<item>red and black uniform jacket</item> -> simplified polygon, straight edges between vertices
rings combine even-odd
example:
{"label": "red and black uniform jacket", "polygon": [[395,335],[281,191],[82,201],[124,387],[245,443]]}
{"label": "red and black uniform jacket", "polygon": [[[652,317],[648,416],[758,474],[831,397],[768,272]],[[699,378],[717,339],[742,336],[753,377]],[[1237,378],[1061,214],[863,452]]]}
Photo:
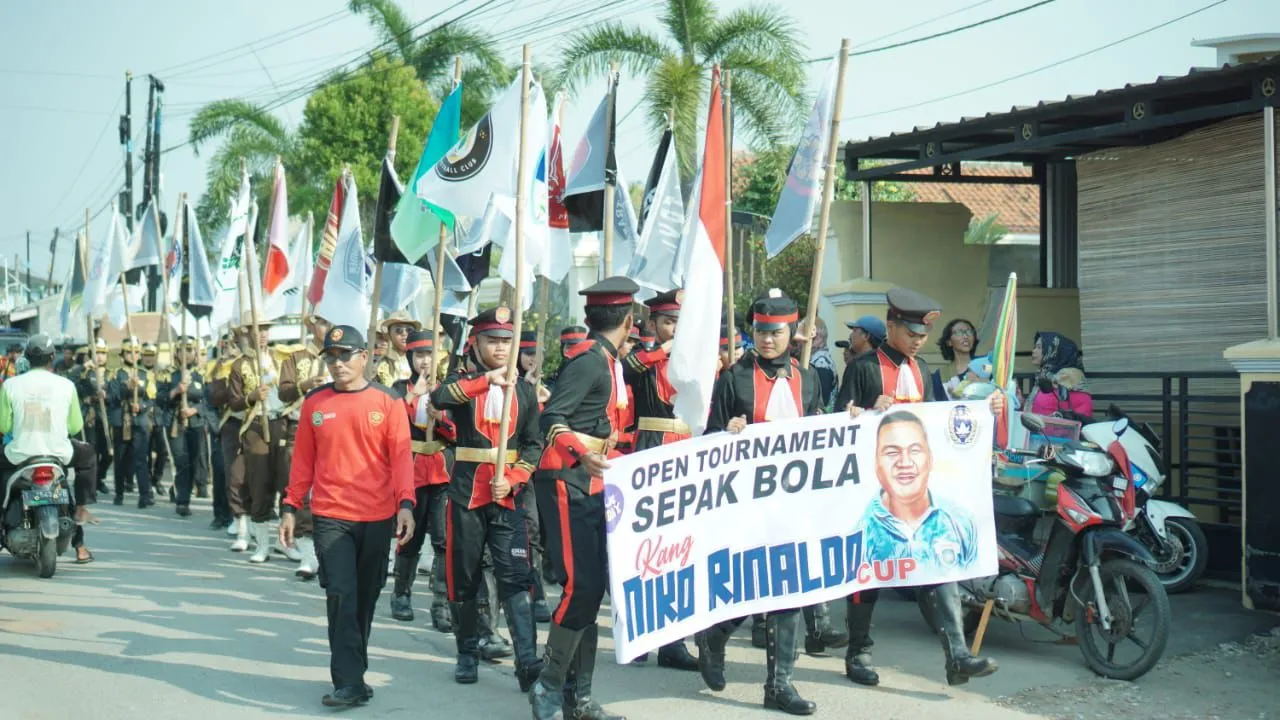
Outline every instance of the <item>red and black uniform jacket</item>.
{"label": "red and black uniform jacket", "polygon": [[456,428],[446,412],[434,425],[432,432],[433,439],[428,441],[427,424],[419,424],[419,401],[409,396],[409,391],[418,380],[416,372],[409,380],[396,380],[391,389],[393,394],[404,401],[410,428],[411,447],[414,460],[414,489],[429,486],[447,484],[450,480],[448,468],[452,465],[452,444],[456,438]]}
{"label": "red and black uniform jacket", "polygon": [[[494,502],[509,509],[514,509],[514,498],[520,485],[528,481],[542,450],[542,441],[538,423],[538,405],[533,387],[527,383],[517,381],[508,428],[508,449],[516,451],[517,461],[505,465],[504,476],[512,488],[512,493],[500,501],[493,500],[491,484],[496,470],[495,463],[466,461],[456,449],[449,492],[451,500],[472,509]],[[490,385],[484,373],[469,372],[451,375],[429,395],[432,405],[448,411],[455,429],[455,447],[485,450],[497,448],[499,443],[500,420],[484,418],[485,401]]]}
{"label": "red and black uniform jacket", "polygon": [[729,421],[735,417],[744,416],[749,424],[767,422],[766,411],[774,382],[788,382],[797,405],[797,416],[822,415],[824,405],[818,375],[811,369],[801,369],[797,362],[787,354],[769,361],[753,353],[746,353],[738,362],[720,374],[714,387],[706,434],[726,430]]}
{"label": "red and black uniform jacket", "polygon": [[880,395],[894,397],[900,372],[909,368],[925,402],[934,400],[930,371],[924,360],[917,357],[909,359],[888,345],[882,345],[879,349],[865,353],[846,366],[835,405],[836,410],[844,410],[851,401],[857,406],[866,409],[871,409]]}
{"label": "red and black uniform jacket", "polygon": [[624,372],[615,365],[618,350],[606,339],[592,332],[588,338],[568,350],[550,398],[545,405],[541,419],[541,427],[547,438],[547,449],[543,454],[539,469],[548,473],[542,477],[572,484],[583,493],[596,494],[604,491],[602,477],[589,475],[579,464],[580,458],[590,453],[603,451],[606,457],[619,457],[617,445],[620,434],[626,430],[629,399],[618,395],[615,374]]}
{"label": "red and black uniform jacket", "polygon": [[[672,400],[675,392],[667,377],[669,354],[664,348],[658,347],[651,350],[637,350],[626,358],[624,365],[627,381],[632,391],[634,412],[638,423],[640,419],[651,418],[674,421],[675,417]],[[667,431],[641,430],[637,427],[635,434],[634,450],[639,451],[675,442],[689,438],[690,434]]]}

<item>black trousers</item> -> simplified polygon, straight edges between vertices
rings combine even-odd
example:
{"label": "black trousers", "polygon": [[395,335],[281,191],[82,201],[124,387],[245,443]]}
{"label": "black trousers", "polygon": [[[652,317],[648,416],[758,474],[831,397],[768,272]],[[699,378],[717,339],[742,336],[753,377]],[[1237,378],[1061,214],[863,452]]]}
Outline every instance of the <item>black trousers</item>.
{"label": "black trousers", "polygon": [[450,602],[463,603],[476,601],[478,590],[485,587],[482,569],[482,556],[486,546],[492,559],[499,603],[520,592],[530,591],[529,547],[523,514],[519,509],[509,509],[495,503],[490,503],[476,509],[468,509],[451,498],[448,502],[446,528],[446,576]]}
{"label": "black trousers", "polygon": [[415,532],[411,540],[400,549],[399,553],[408,556],[419,556],[425,543],[429,537],[434,554],[438,558],[444,558],[446,551],[446,512],[448,484],[420,486],[415,490]]}
{"label": "black trousers", "polygon": [[213,428],[209,428],[208,439],[209,437],[208,449],[210,461],[209,466],[212,472],[212,501],[214,519],[232,521],[231,511],[228,499],[228,490],[225,458],[222,449],[221,433]]}
{"label": "black trousers", "polygon": [[169,448],[166,444],[165,434],[169,431],[169,424],[156,421],[153,426],[150,441],[150,451],[154,453],[154,462],[150,465],[151,469],[150,477],[154,483],[158,482],[163,475],[166,466],[169,460]]}
{"label": "black trousers", "polygon": [[387,553],[394,531],[394,518],[370,522],[354,522],[319,516],[314,517],[314,540],[319,566],[318,579],[326,594],[329,644],[331,653],[331,678],[335,688],[361,688],[368,668],[368,644],[375,610],[387,573]]}
{"label": "black trousers", "polygon": [[125,441],[122,427],[112,427],[115,459],[114,491],[117,498],[123,497],[126,480],[133,477],[140,500],[152,498],[152,490],[150,470],[150,441],[152,424],[149,418],[138,418],[133,421],[130,440]]}
{"label": "black trousers", "polygon": [[175,468],[174,482],[176,495],[175,502],[179,506],[189,505],[193,487],[203,487],[206,483],[207,454],[206,427],[201,426],[188,426],[185,430],[179,427],[177,436],[168,438]]}
{"label": "black trousers", "polygon": [[608,565],[603,494],[590,495],[573,485],[557,478],[555,473],[540,471],[535,474],[534,487],[545,538],[545,552],[550,562],[555,581],[564,587],[561,599],[553,614],[553,621],[569,630],[583,630],[596,623],[598,611],[607,588]]}
{"label": "black trousers", "polygon": [[86,431],[86,435],[96,451],[97,467],[96,481],[104,481],[107,473],[112,464],[113,454],[112,442],[108,440],[106,425],[100,421],[96,421],[93,427]]}

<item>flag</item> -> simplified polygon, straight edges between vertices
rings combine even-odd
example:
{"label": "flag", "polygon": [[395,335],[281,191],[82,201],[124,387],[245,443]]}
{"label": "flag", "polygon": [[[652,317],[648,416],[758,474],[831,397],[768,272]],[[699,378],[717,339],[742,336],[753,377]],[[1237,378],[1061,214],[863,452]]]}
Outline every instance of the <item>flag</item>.
{"label": "flag", "polygon": [[[998,317],[997,328],[991,352],[993,365],[993,382],[998,389],[1002,391],[1009,387],[1013,371],[1016,338],[1017,334],[1017,274],[1011,272],[1008,279],[1002,304]],[[1007,405],[1003,417],[997,418],[996,429],[996,440],[1000,448],[1008,447],[1008,426],[1007,415],[1010,409]],[[1006,398],[1007,402],[1012,402],[1012,398]]]}
{"label": "flag", "polygon": [[271,204],[271,214],[267,231],[268,247],[263,270],[262,286],[265,295],[270,298],[284,291],[284,283],[290,276],[290,252],[288,232],[288,207],[285,172],[282,163],[277,162],[274,168],[273,194]]}
{"label": "flag", "polygon": [[422,274],[424,270],[418,267],[401,263],[383,263],[383,271],[382,284],[380,290],[379,307],[389,313],[404,309],[415,298],[422,288]]}
{"label": "flag", "polygon": [[674,278],[685,220],[685,208],[681,190],[673,133],[669,128],[662,137],[647,179],[639,221],[640,237],[631,263],[625,274],[644,289],[654,294],[673,289],[678,286]]}
{"label": "flag", "polygon": [[[469,293],[472,289],[472,285],[458,263],[457,257],[446,251],[443,274],[443,282],[446,290],[465,293]],[[433,283],[441,276],[436,270],[437,252],[430,252],[425,257],[428,262],[428,270]]]}
{"label": "flag", "polygon": [[[174,308],[181,304],[182,288],[185,275],[184,270],[184,262],[188,251],[187,244],[187,230],[183,221],[186,214],[184,209],[181,218],[171,226],[174,234],[169,240],[168,249],[165,255],[163,264],[167,291],[165,302],[169,312],[175,312]],[[183,207],[187,206],[184,201]]]}
{"label": "flag", "polygon": [[822,196],[826,162],[829,150],[829,138],[837,79],[837,64],[833,61],[829,68],[809,119],[792,158],[785,183],[764,241],[767,257],[773,258],[797,238],[810,232],[814,215]]}
{"label": "flag", "polygon": [[[477,217],[482,215],[491,195],[515,197],[521,99],[521,81],[518,77],[483,118],[452,146],[435,165],[412,184],[414,194],[421,200],[460,216]],[[434,246],[434,237],[418,240],[429,248]],[[402,237],[397,241],[402,244],[413,239]],[[410,258],[417,251],[404,253]]]}
{"label": "flag", "polygon": [[[374,259],[390,263],[409,264],[408,260],[394,243],[391,232],[391,226],[396,208],[403,196],[403,187],[396,176],[390,153],[382,159],[378,196],[374,216],[373,242],[371,249]],[[425,265],[425,257],[420,261]]]}
{"label": "flag", "polygon": [[218,262],[213,274],[215,298],[211,315],[211,324],[215,327],[220,327],[232,321],[238,296],[239,274],[243,258],[243,240],[251,209],[251,189],[248,174],[246,170],[242,175],[239,189],[229,203],[228,212],[228,224],[219,246]]}
{"label": "flag", "polygon": [[95,317],[108,310],[109,298],[112,288],[117,286],[126,261],[128,231],[124,217],[113,207],[107,232],[97,234],[98,240],[89,244],[88,273],[84,295],[87,315]]}
{"label": "flag", "polygon": [[77,238],[72,266],[69,272],[69,279],[63,284],[62,293],[62,301],[60,311],[60,333],[69,334],[72,329],[71,323],[83,316],[86,280],[84,269],[84,262],[82,250],[83,240],[83,232]]}
{"label": "flag", "polygon": [[633,261],[638,241],[638,223],[635,209],[622,172],[617,170],[618,187],[614,193],[614,201],[612,251],[612,267],[607,269],[606,276],[625,275]]}
{"label": "flag", "polygon": [[[394,215],[387,230],[393,245],[406,262],[415,263],[435,246],[439,239],[439,230],[442,220],[447,226],[453,224],[452,213],[429,204],[413,193],[399,195],[394,205]],[[459,82],[440,106],[415,171],[408,184],[413,189],[435,168],[459,140],[462,86]],[[375,233],[375,242],[382,242],[381,233]],[[392,256],[379,254],[389,261],[396,261]],[[380,191],[379,208],[383,207]]]}
{"label": "flag", "polygon": [[370,315],[370,304],[365,272],[365,255],[363,246],[357,189],[353,176],[345,179],[342,195],[344,199],[336,232],[330,267],[326,268],[320,300],[316,303],[314,312],[334,325],[347,325],[362,329],[368,326]]}
{"label": "flag", "polygon": [[153,202],[149,202],[146,207],[142,218],[133,233],[128,248],[126,271],[161,265],[161,238],[158,213]]}
{"label": "flag", "polygon": [[615,75],[611,80],[611,86],[597,108],[574,154],[572,167],[568,174],[563,196],[563,203],[567,210],[571,232],[587,232],[603,230],[604,186],[616,184],[616,162],[614,141],[616,121],[616,94],[614,90],[618,79]]}
{"label": "flag", "polygon": [[[256,231],[259,212],[256,200],[251,200],[248,222],[245,227],[242,249],[244,261],[240,265],[233,319],[238,324],[243,314],[256,307],[260,315],[264,309],[264,303],[261,279],[250,274],[249,258],[257,261],[256,241],[257,243]],[[249,297],[248,293],[252,293],[252,305]]]}
{"label": "flag", "polygon": [[694,435],[702,434],[708,417],[719,358],[719,338],[721,334],[726,233],[725,203],[726,199],[725,148],[718,65],[713,71],[710,108],[708,117],[700,184],[697,191],[696,214],[691,215],[686,230],[689,260],[680,322],[677,327],[668,368],[668,377],[674,392],[674,411],[677,417],[690,426]]}
{"label": "flag", "polygon": [[334,255],[338,236],[340,220],[344,205],[346,187],[341,174],[336,182],[330,205],[328,210],[319,253],[316,258],[311,280],[308,286],[308,300],[313,307],[318,305],[323,296],[328,274]]}
{"label": "flag", "polygon": [[563,159],[562,138],[560,120],[568,97],[563,91],[557,94],[556,106],[553,112],[544,170],[547,189],[548,213],[548,227],[547,248],[543,262],[538,269],[538,274],[557,283],[564,281],[572,263],[568,213],[563,200],[566,180]]}
{"label": "flag", "polygon": [[210,270],[208,258],[196,215],[195,208],[188,203],[185,207],[185,220],[184,224],[187,240],[186,254],[189,262],[188,272],[182,277],[181,290],[181,300],[195,318],[203,317],[211,314],[216,297],[215,282]]}
{"label": "flag", "polygon": [[[115,283],[108,296],[106,313],[108,322],[118,329],[126,329],[128,319],[123,295],[120,283]],[[134,285],[125,285],[128,289],[128,314],[136,314],[144,311],[144,303],[146,296],[146,287]]]}
{"label": "flag", "polygon": [[287,252],[289,259],[289,273],[281,282],[275,293],[268,296],[262,309],[265,319],[271,320],[287,315],[300,315],[303,311],[301,294],[307,273],[311,271],[311,247],[310,224],[304,221],[300,226],[292,241],[287,243]]}

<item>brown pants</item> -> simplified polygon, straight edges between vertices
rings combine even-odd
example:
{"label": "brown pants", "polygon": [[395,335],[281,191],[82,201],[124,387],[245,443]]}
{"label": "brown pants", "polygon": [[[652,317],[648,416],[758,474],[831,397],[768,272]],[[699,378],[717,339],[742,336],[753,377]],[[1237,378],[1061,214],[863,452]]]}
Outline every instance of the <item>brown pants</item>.
{"label": "brown pants", "polygon": [[248,514],[248,500],[246,492],[244,460],[240,451],[240,431],[242,424],[238,418],[228,418],[220,431],[220,445],[223,456],[227,488],[227,501],[233,519]]}
{"label": "brown pants", "polygon": [[280,494],[287,486],[294,438],[286,431],[285,420],[277,419],[269,423],[270,443],[263,438],[261,419],[255,419],[244,431],[240,438],[241,453],[244,460],[245,483],[249,496],[248,507],[251,520],[256,523],[268,522],[277,506]]}

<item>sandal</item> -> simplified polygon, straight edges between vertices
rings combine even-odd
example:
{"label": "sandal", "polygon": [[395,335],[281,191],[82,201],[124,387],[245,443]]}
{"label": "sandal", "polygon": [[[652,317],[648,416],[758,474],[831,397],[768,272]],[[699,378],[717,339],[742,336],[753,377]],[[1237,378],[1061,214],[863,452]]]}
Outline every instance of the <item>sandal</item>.
{"label": "sandal", "polygon": [[[75,564],[89,564],[95,560],[93,553],[86,546],[81,546],[76,548],[77,554]],[[84,552],[83,556],[79,553]]]}

